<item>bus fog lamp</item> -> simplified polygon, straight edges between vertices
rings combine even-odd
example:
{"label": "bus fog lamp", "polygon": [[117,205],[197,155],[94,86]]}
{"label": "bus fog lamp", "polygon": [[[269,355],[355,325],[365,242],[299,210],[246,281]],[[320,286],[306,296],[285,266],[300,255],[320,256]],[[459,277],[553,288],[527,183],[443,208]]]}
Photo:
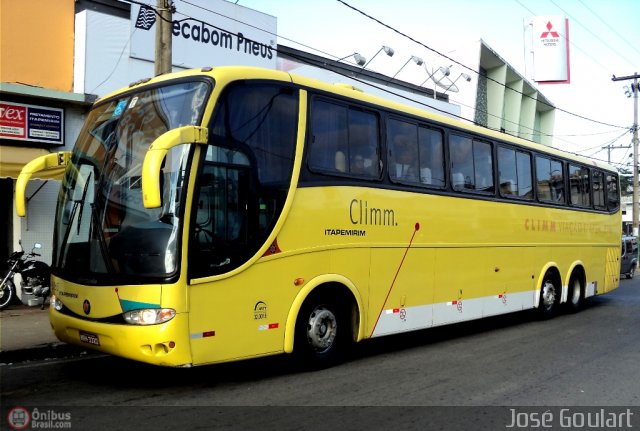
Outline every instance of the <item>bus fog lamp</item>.
{"label": "bus fog lamp", "polygon": [[130,324],[139,325],[150,325],[163,323],[172,319],[176,315],[175,310],[164,308],[162,309],[142,309],[129,311],[123,314],[125,321]]}

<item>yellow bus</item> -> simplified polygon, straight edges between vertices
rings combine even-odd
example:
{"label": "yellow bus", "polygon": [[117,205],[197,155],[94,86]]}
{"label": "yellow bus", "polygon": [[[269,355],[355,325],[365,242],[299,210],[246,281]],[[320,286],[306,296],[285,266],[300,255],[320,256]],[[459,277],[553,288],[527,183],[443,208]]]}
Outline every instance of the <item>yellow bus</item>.
{"label": "yellow bus", "polygon": [[16,185],[17,213],[25,214],[24,188],[32,173],[65,167],[55,218],[50,319],[55,334],[61,341],[132,359],[162,366],[186,367],[292,352],[315,366],[333,365],[356,341],[534,308],[549,317],[560,309],[579,310],[587,297],[611,291],[619,285],[621,222],[618,176],[612,167],[501,133],[368,95],[350,85],[328,84],[279,71],[244,67],[215,67],[165,75],[137,83],[98,100],[89,114],[73,151],[49,155],[26,165]]}

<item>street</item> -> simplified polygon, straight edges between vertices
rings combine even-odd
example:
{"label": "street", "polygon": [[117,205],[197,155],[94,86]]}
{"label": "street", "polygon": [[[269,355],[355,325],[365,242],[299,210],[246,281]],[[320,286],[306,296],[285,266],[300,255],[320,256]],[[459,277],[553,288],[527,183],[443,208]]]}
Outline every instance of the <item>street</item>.
{"label": "street", "polygon": [[[560,408],[579,408],[585,406],[619,412],[622,405],[636,412],[631,421],[637,426],[640,420],[640,397],[640,279],[622,280],[620,288],[610,294],[590,299],[585,310],[575,314],[563,314],[551,320],[539,320],[534,313],[526,312],[457,325],[367,341],[357,346],[349,362],[325,370],[310,372],[297,369],[286,356],[188,369],[167,369],[140,364],[113,357],[95,355],[59,360],[25,362],[1,366],[3,418],[8,410],[16,406],[36,408],[40,411],[69,412],[77,418],[74,428],[101,427],[113,420],[128,424],[135,417],[136,423],[195,424],[214,413],[217,426],[265,425],[259,428],[302,429],[309,427],[298,420],[315,422],[314,429],[329,429],[332,423],[346,429],[360,429],[367,424],[376,429],[391,427],[390,416],[412,430],[428,417],[430,424],[440,424],[446,429],[468,429],[464,424],[503,428],[511,422],[513,412],[503,406],[529,406],[527,411],[560,413]],[[465,406],[469,408],[437,408],[433,406]],[[245,409],[233,409],[228,406],[253,406]],[[315,406],[335,408],[291,408],[295,406],[306,407]],[[373,410],[370,406],[385,406],[390,408]],[[336,408],[341,406],[359,406],[368,408]]]}

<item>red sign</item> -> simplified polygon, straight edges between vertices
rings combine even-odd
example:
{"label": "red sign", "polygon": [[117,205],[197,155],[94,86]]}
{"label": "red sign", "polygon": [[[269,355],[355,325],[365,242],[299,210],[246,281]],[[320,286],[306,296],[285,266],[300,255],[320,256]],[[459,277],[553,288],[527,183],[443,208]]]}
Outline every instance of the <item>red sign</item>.
{"label": "red sign", "polygon": [[0,103],[0,137],[19,139],[25,139],[27,126],[26,115],[27,110],[25,106],[4,103]]}

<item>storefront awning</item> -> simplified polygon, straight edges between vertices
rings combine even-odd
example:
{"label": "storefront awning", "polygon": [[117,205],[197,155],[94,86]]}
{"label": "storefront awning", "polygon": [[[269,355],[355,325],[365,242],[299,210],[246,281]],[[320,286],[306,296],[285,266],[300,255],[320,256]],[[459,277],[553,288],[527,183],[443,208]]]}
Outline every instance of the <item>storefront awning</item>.
{"label": "storefront awning", "polygon": [[[11,178],[16,179],[24,165],[36,158],[50,153],[46,149],[38,148],[0,145],[0,178]],[[43,180],[59,178],[60,173],[63,168],[59,171],[44,171],[33,174],[32,178],[42,179]]]}

